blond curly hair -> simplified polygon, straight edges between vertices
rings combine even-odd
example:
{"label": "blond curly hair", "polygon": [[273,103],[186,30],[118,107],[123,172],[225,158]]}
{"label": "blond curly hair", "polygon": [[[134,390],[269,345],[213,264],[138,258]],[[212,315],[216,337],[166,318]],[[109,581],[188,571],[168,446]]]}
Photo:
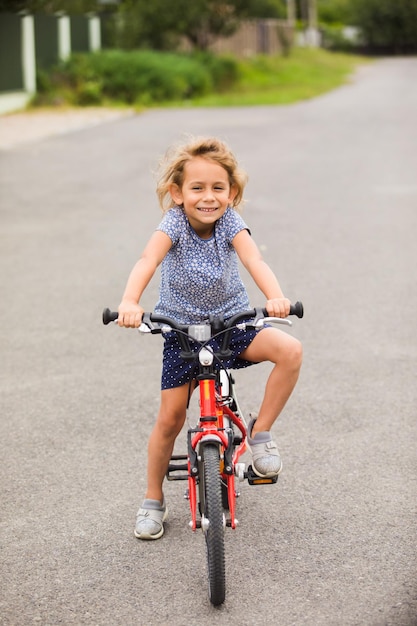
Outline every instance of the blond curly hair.
{"label": "blond curly hair", "polygon": [[157,194],[161,208],[165,212],[175,205],[169,190],[172,184],[176,184],[179,188],[183,186],[185,165],[195,157],[201,157],[216,162],[226,170],[229,178],[229,183],[238,191],[232,203],[233,208],[237,209],[243,200],[243,193],[248,178],[246,173],[240,168],[234,155],[226,143],[216,137],[195,137],[186,142],[174,146],[169,150],[161,161],[157,179]]}

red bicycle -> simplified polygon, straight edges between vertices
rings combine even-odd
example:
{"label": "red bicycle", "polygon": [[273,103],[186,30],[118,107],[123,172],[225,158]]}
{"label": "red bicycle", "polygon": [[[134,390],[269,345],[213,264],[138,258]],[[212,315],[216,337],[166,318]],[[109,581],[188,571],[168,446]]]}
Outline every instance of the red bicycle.
{"label": "red bicycle", "polygon": [[[245,451],[247,433],[245,420],[238,404],[231,372],[223,367],[223,361],[230,355],[229,344],[232,329],[261,328],[266,323],[273,323],[291,325],[291,321],[286,318],[269,317],[266,309],[254,309],[236,314],[225,321],[218,317],[212,317],[203,323],[190,325],[181,325],[170,318],[151,313],[144,314],[140,331],[155,334],[176,332],[182,349],[181,357],[185,360],[198,364],[197,384],[199,388],[200,410],[198,425],[187,430],[187,454],[172,456],[167,473],[167,480],[188,480],[188,488],[186,494],[190,504],[191,516],[190,528],[194,531],[200,527],[205,535],[208,571],[209,597],[212,604],[218,606],[224,602],[226,591],[225,560],[225,527],[236,528],[238,522],[235,516],[236,500],[239,494],[235,487],[235,478],[239,481],[248,480],[250,485],[272,484],[277,482],[278,476],[270,478],[258,477],[250,464],[247,468],[239,459]],[[117,313],[105,308],[103,315],[103,324],[117,320]],[[291,306],[290,315],[303,316],[302,302]],[[220,339],[220,349],[215,352],[209,343],[215,338]]]}

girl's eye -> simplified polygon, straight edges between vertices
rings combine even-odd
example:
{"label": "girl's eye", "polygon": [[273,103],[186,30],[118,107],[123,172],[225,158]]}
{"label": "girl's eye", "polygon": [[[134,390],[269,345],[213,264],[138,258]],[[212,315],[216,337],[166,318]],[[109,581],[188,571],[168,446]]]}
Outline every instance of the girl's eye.
{"label": "girl's eye", "polygon": [[[212,188],[216,191],[219,192],[226,190],[225,189],[225,187],[221,185],[217,185]],[[194,191],[202,191],[203,189],[203,187],[199,185],[194,185],[190,188]]]}

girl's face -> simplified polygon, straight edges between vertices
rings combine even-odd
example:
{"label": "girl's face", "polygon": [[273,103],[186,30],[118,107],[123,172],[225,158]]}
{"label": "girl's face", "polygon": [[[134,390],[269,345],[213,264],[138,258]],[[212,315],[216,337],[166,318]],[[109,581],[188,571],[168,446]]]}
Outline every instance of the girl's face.
{"label": "girl's face", "polygon": [[171,186],[170,193],[176,204],[183,205],[185,213],[194,231],[202,238],[209,238],[213,231],[215,222],[222,216],[236,195],[237,191],[229,182],[228,174],[222,166],[215,162],[202,157],[195,157],[184,166],[184,180],[181,188],[174,184]]}

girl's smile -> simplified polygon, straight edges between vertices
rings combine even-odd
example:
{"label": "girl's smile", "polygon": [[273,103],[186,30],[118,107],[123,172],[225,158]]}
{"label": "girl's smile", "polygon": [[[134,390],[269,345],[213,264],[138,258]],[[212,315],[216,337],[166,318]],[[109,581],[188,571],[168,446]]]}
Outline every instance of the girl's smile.
{"label": "girl's smile", "polygon": [[170,190],[173,200],[179,205],[183,205],[184,211],[194,231],[202,238],[209,238],[213,231],[215,222],[222,216],[236,195],[236,190],[230,183],[227,171],[216,162],[202,157],[196,157],[186,163],[184,170],[184,179],[181,188],[173,183]]}

